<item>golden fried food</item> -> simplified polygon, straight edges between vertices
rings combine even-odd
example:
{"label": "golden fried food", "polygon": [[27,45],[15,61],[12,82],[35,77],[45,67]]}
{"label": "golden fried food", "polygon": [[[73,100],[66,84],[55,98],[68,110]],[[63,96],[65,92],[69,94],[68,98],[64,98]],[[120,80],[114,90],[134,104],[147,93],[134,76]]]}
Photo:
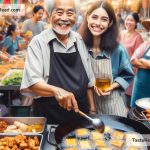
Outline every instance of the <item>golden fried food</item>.
{"label": "golden fried food", "polygon": [[150,109],[144,110],[146,111],[146,113],[150,113]]}
{"label": "golden fried food", "polygon": [[94,142],[95,146],[100,147],[106,147],[106,144],[104,140],[94,140]]}
{"label": "golden fried food", "polygon": [[65,142],[67,147],[70,146],[77,146],[77,140],[74,138],[67,138]]}
{"label": "golden fried food", "polygon": [[77,148],[73,147],[71,148],[67,148],[64,150],[77,150]]}
{"label": "golden fried food", "polygon": [[150,118],[150,114],[146,114],[147,119]]}
{"label": "golden fried food", "polygon": [[107,126],[105,126],[104,132],[109,132],[109,133],[113,132],[113,129],[111,127]]}
{"label": "golden fried food", "polygon": [[93,140],[97,139],[101,139],[105,137],[104,136],[103,134],[98,132],[99,131],[92,131],[91,134]]}
{"label": "golden fried food", "polygon": [[8,124],[4,121],[0,121],[0,132],[2,132],[7,128]]}
{"label": "golden fried food", "polygon": [[91,149],[92,149],[92,147],[89,140],[81,140],[79,143],[80,149],[86,149],[84,150]]}
{"label": "golden fried food", "polygon": [[34,138],[32,138],[22,135],[17,135],[13,137],[7,137],[9,136],[0,139],[0,150],[38,150],[39,148],[39,141],[37,137],[38,136],[34,136]]}
{"label": "golden fried food", "polygon": [[81,128],[76,130],[76,135],[79,137],[85,137],[89,135],[89,133],[87,129],[85,128]]}
{"label": "golden fried food", "polygon": [[113,150],[111,148],[103,147],[99,150]]}
{"label": "golden fried food", "polygon": [[27,128],[28,132],[41,132],[43,127],[43,126],[39,124],[34,124],[36,125],[28,125],[28,130]]}
{"label": "golden fried food", "polygon": [[129,147],[128,150],[138,150],[138,148],[136,147]]}
{"label": "golden fried food", "polygon": [[113,138],[122,139],[126,138],[125,137],[125,133],[123,132],[118,131],[114,131],[113,136]]}
{"label": "golden fried food", "polygon": [[114,146],[119,147],[117,148],[122,148],[123,144],[124,146],[124,141],[118,140],[113,140],[111,144]]}

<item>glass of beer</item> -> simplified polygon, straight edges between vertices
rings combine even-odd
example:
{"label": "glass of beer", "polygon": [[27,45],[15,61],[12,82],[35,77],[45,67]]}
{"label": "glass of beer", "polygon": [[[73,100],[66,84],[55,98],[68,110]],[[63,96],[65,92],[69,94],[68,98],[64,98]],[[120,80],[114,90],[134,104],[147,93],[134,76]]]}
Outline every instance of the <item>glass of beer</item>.
{"label": "glass of beer", "polygon": [[111,79],[107,78],[108,77],[104,78],[106,77],[102,78],[96,77],[95,86],[101,90],[103,92],[105,92],[107,88],[109,88],[111,85]]}

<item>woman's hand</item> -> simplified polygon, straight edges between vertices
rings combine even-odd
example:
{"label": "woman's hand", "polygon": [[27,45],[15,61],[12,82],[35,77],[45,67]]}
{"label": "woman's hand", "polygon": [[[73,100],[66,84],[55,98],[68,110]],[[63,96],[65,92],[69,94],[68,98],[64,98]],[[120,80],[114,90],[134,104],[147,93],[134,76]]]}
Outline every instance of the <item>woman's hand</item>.
{"label": "woman's hand", "polygon": [[98,96],[106,96],[110,95],[111,91],[111,88],[109,88],[104,92],[100,89],[95,86],[94,85],[94,89]]}
{"label": "woman's hand", "polygon": [[143,65],[144,66],[147,68],[150,68],[150,61],[143,58],[141,58],[140,61]]}
{"label": "woman's hand", "polygon": [[119,83],[115,82],[113,83],[112,83],[110,87],[105,90],[105,92],[104,92],[95,86],[94,87],[95,92],[99,95],[97,96],[109,96],[114,89],[119,87],[120,86]]}

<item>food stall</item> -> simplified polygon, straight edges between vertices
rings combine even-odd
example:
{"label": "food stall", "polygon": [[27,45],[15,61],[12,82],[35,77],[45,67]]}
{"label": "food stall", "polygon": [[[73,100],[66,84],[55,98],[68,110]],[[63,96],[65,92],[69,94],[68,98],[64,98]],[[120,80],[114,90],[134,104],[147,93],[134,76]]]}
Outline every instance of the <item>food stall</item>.
{"label": "food stall", "polygon": [[[145,142],[136,144],[132,139],[143,139],[150,135],[150,113],[149,108],[147,108],[137,113],[137,109],[132,109],[129,114],[127,118],[119,116],[109,115],[89,115],[93,118],[98,118],[104,122],[105,128],[103,133],[98,132],[92,124],[91,122],[82,117],[77,114],[75,119],[68,122],[64,124],[57,125],[47,124],[46,117],[34,117],[30,116],[26,117],[14,117],[12,114],[11,117],[0,117],[0,149],[6,149],[12,148],[13,150],[17,150],[18,148],[26,150],[89,150],[150,150],[150,144]],[[11,95],[14,90],[19,90],[25,61],[26,52],[19,52],[17,56],[13,58],[8,62],[1,62],[0,67],[0,91],[4,90],[8,91],[8,107],[10,108],[12,105],[12,100]],[[29,1],[34,3],[34,0]]]}

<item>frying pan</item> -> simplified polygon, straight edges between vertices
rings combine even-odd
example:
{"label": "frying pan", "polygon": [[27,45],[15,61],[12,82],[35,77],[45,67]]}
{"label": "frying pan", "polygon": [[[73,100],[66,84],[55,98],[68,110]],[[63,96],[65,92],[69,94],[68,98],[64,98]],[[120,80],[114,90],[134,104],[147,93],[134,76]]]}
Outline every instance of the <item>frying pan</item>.
{"label": "frying pan", "polygon": [[137,111],[139,112],[143,111],[147,109],[150,109],[150,98],[146,97],[148,98],[143,98],[136,100],[135,105]]}
{"label": "frying pan", "polygon": [[[130,132],[130,131],[132,132],[133,131],[142,134],[150,134],[150,129],[146,126],[140,122],[127,118],[119,116],[109,115],[97,115],[93,117],[97,117],[101,119],[104,123],[106,125],[118,130]],[[52,142],[51,136],[48,137],[48,142],[53,145],[57,146],[57,149],[60,150],[61,150],[61,148],[62,144],[61,144],[64,137],[71,132],[79,128],[93,128],[92,123],[88,121],[82,117],[78,116],[78,117],[71,121],[64,124],[59,125],[56,129],[54,133],[54,137],[55,141]]]}

